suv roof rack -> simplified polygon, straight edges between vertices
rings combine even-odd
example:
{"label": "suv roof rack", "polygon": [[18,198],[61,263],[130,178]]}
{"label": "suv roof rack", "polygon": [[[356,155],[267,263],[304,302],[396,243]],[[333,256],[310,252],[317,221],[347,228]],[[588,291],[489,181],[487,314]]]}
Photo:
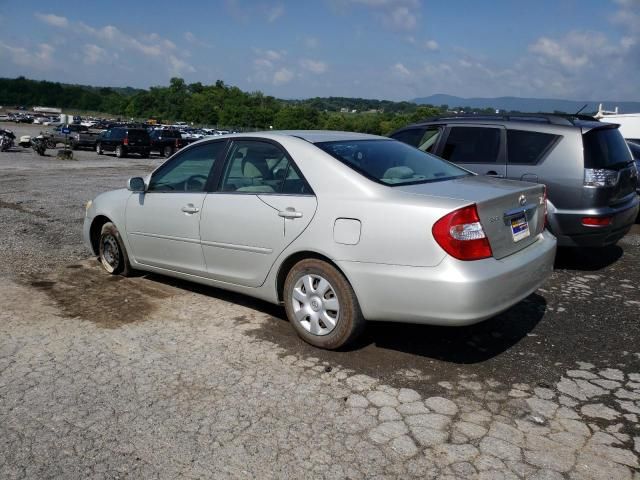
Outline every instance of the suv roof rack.
{"label": "suv roof rack", "polygon": [[575,125],[577,121],[599,121],[594,116],[580,114],[536,113],[512,113],[508,114],[463,114],[443,115],[432,117],[428,117],[419,122],[450,120],[457,119],[464,120],[493,120],[538,122],[559,125]]}

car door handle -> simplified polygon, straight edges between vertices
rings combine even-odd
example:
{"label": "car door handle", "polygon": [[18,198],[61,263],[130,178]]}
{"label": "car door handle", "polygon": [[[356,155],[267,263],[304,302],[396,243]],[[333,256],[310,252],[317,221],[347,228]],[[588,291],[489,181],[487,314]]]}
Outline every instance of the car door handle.
{"label": "car door handle", "polygon": [[493,171],[489,171],[485,174],[488,176],[492,176],[498,178],[502,178],[505,176],[500,174],[499,174],[495,171],[491,170]]}
{"label": "car door handle", "polygon": [[302,212],[297,211],[291,207],[290,207],[286,209],[278,212],[278,216],[285,218],[300,218],[304,215],[303,214]]}
{"label": "car door handle", "polygon": [[181,211],[188,214],[193,214],[199,212],[199,208],[196,207],[192,204],[187,204],[181,208]]}

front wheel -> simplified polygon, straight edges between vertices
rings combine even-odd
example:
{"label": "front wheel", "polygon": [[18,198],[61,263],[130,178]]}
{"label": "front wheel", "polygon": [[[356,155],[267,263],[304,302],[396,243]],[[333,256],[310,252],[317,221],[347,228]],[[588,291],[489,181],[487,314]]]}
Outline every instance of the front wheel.
{"label": "front wheel", "polygon": [[357,338],[364,328],[365,322],[354,291],[345,277],[334,267],[328,263],[317,259],[306,259],[297,263],[287,275],[284,287],[284,299],[287,316],[299,336],[308,343],[317,347],[332,350],[345,346]]}
{"label": "front wheel", "polygon": [[131,273],[131,268],[127,253],[118,230],[113,223],[107,222],[102,227],[99,240],[99,259],[103,267],[108,273],[116,275],[129,276]]}

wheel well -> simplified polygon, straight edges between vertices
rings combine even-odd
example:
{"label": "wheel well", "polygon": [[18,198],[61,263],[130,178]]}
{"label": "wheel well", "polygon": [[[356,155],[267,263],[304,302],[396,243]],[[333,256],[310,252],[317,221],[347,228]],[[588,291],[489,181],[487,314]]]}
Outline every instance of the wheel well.
{"label": "wheel well", "polygon": [[90,237],[93,253],[97,255],[99,251],[99,244],[98,244],[102,228],[105,223],[112,222],[109,218],[105,216],[100,215],[95,217],[91,225],[90,230]]}
{"label": "wheel well", "polygon": [[284,285],[288,274],[295,264],[302,260],[313,258],[323,261],[331,265],[338,270],[341,274],[347,278],[342,271],[332,260],[325,256],[316,252],[310,251],[301,251],[293,254],[283,261],[279,269],[277,276],[277,283],[276,285],[277,289],[278,301],[283,302]]}

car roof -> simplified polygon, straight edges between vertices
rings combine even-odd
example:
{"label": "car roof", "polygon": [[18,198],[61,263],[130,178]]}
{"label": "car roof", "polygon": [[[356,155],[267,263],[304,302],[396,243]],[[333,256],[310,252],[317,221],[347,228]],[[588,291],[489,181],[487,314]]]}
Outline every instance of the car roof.
{"label": "car roof", "polygon": [[515,113],[511,114],[469,114],[445,115],[427,118],[413,124],[410,126],[415,126],[436,123],[473,123],[477,122],[490,123],[525,123],[529,125],[544,124],[549,125],[589,129],[601,127],[602,123],[595,118],[587,115],[572,115],[537,113],[532,114],[528,113]]}
{"label": "car roof", "polygon": [[256,136],[275,139],[278,137],[297,137],[312,143],[316,143],[337,141],[360,140],[390,140],[389,138],[375,135],[353,132],[321,130],[272,130],[270,131],[257,132],[249,133],[233,134],[226,136],[227,138],[236,137],[254,137]]}

